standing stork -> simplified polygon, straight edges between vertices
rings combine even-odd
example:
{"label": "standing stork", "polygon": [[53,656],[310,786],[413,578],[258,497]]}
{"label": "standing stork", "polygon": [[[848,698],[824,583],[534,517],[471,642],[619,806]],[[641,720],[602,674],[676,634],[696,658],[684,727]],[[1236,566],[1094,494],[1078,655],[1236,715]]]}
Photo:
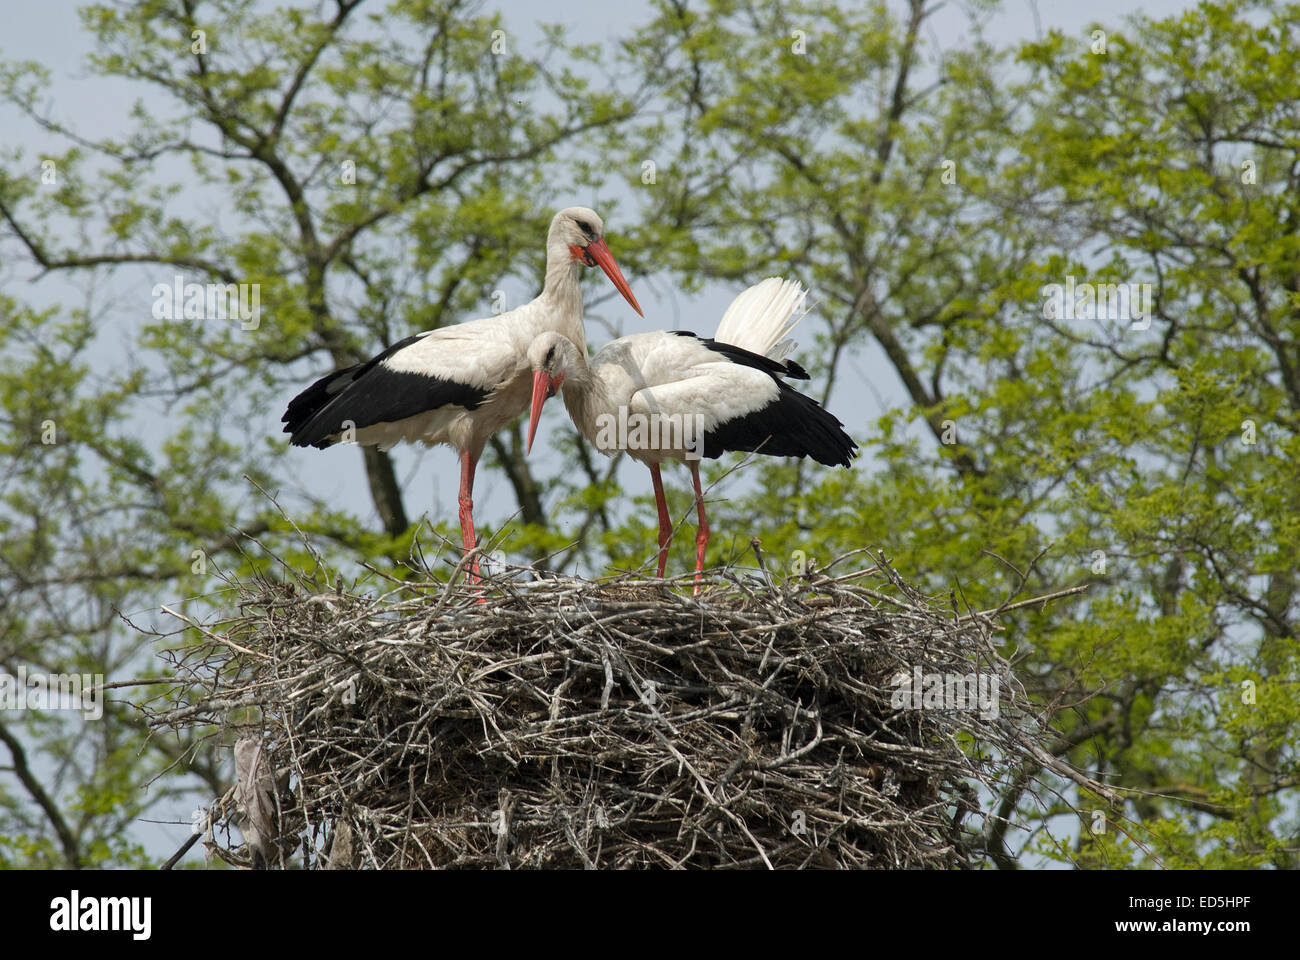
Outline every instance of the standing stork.
{"label": "standing stork", "polygon": [[621,449],[650,468],[659,521],[658,577],[664,575],[671,529],[659,468],[663,460],[684,460],[691,471],[698,513],[696,593],[710,534],[698,469],[699,456],[715,458],[727,451],[751,451],[776,456],[811,457],[822,464],[848,466],[857,447],[837,419],[812,399],[787,386],[782,377],[809,379],[802,366],[785,358],[795,345],[785,337],[799,321],[806,291],[797,283],[773,276],[743,291],[729,306],[711,340],[686,331],[660,331],[623,337],[604,346],[588,365],[585,348],[555,330],[539,336],[528,349],[534,375],[528,444],[530,450],[543,404],[559,390],[575,424],[588,440],[610,457]]}
{"label": "standing stork", "polygon": [[[528,409],[532,374],[526,351],[536,338],[550,331],[586,348],[579,277],[582,266],[599,266],[639,315],[642,311],[606,244],[602,219],[588,207],[569,207],[555,214],[547,234],[545,283],[540,296],[512,311],[408,336],[367,361],[323,376],[292,400],[282,418],[292,445],[325,448],[344,439],[389,449],[399,441],[448,444],[460,452],[459,518],[465,551],[476,548],[472,494],[476,466],[490,435]],[[470,579],[479,580],[478,557],[473,558]]]}

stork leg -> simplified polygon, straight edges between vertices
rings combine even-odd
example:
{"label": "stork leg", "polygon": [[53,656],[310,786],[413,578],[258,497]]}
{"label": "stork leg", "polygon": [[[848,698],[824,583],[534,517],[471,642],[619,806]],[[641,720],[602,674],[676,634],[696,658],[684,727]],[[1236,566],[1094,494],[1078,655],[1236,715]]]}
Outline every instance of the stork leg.
{"label": "stork leg", "polygon": [[[467,449],[461,454],[462,463],[461,480],[459,496],[459,519],[461,527],[463,546],[467,553],[476,547],[476,538],[472,513],[473,505],[472,492],[477,459]],[[471,583],[478,583],[480,579],[479,561],[476,556],[471,562],[469,579]]]}
{"label": "stork leg", "polygon": [[659,548],[657,576],[661,579],[664,575],[668,553],[668,546],[672,534],[671,523],[666,503],[659,464],[651,464],[650,468],[658,515],[659,527],[658,542]]}
{"label": "stork leg", "polygon": [[710,531],[705,513],[704,500],[699,474],[698,461],[694,460],[688,460],[688,464],[691,471],[696,501],[698,516],[698,528],[696,540],[697,559],[694,594],[698,595],[702,578],[701,573],[703,569],[706,550],[709,541]]}

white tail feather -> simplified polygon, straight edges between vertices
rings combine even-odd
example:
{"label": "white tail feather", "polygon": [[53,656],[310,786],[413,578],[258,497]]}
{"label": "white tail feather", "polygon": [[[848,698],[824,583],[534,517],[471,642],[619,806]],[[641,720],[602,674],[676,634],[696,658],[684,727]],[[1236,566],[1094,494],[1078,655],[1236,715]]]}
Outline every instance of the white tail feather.
{"label": "white tail feather", "polygon": [[797,345],[792,339],[784,339],[808,312],[803,306],[808,293],[799,282],[776,277],[770,277],[744,290],[730,304],[718,325],[715,339],[776,360],[783,360]]}

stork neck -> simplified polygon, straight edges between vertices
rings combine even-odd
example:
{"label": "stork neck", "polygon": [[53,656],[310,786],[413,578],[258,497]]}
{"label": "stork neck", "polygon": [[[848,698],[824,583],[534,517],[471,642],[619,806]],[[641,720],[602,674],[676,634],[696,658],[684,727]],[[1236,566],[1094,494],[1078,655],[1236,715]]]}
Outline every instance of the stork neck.
{"label": "stork neck", "polygon": [[581,290],[579,279],[582,267],[580,262],[572,258],[567,246],[559,243],[548,245],[547,268],[542,296],[556,322],[554,329],[561,333],[585,351],[585,331],[583,325],[583,310]]}
{"label": "stork neck", "polygon": [[604,382],[592,374],[586,355],[585,347],[579,346],[580,354],[577,365],[571,366],[561,392],[566,408],[575,424],[586,438],[593,441],[597,433],[597,417],[602,412],[607,412],[609,405]]}

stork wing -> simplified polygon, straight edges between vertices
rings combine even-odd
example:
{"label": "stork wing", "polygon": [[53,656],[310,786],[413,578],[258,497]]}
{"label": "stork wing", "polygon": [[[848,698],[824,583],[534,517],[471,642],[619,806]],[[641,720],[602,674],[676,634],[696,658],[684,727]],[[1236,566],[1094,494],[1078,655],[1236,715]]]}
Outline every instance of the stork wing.
{"label": "stork wing", "polygon": [[808,311],[803,307],[808,293],[799,282],[776,277],[770,277],[742,291],[732,302],[719,322],[715,339],[776,360],[783,360],[795,347],[794,340],[785,339]]}
{"label": "stork wing", "polygon": [[380,423],[396,422],[450,405],[475,410],[515,373],[520,359],[514,345],[504,337],[485,335],[491,331],[478,331],[470,323],[418,334],[400,341],[367,362],[323,377],[292,401],[282,419],[294,445],[327,447],[348,423],[357,430]]}

